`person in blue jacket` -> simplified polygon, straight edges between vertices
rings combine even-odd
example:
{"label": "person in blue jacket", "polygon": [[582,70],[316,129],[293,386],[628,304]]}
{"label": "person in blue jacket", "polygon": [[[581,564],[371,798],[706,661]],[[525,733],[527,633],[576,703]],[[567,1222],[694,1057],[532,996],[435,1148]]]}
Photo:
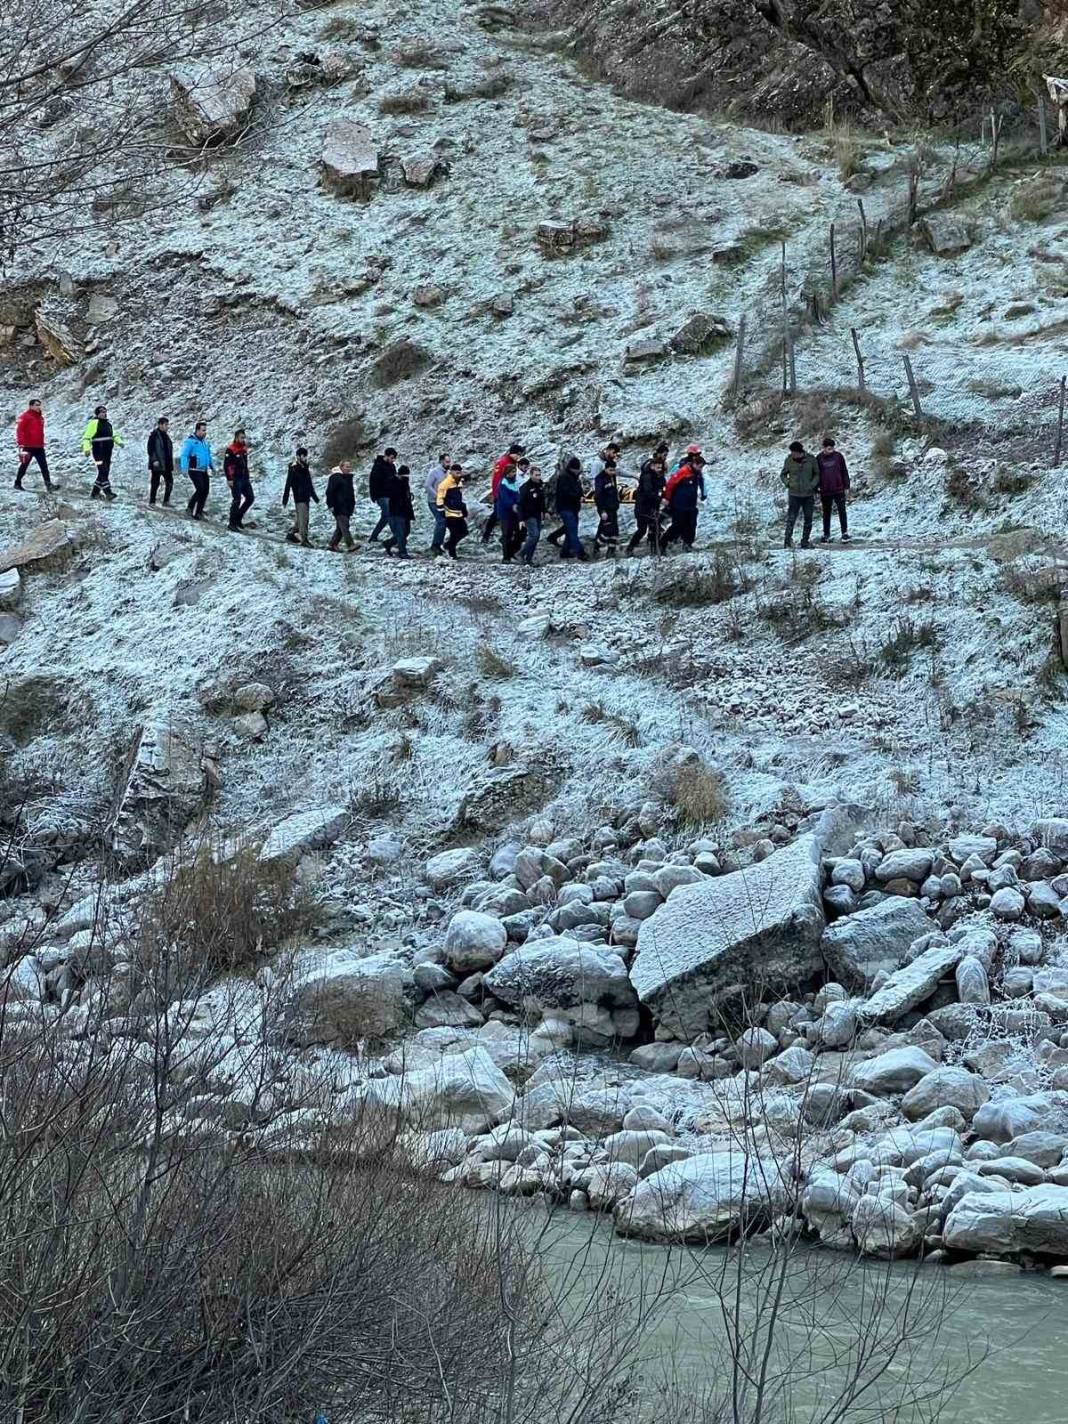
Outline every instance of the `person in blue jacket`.
{"label": "person in blue jacket", "polygon": [[214,469],[211,450],[207,438],[207,427],[205,422],[198,422],[192,435],[185,440],[180,457],[180,467],[193,483],[193,493],[187,505],[187,511],[191,519],[198,520],[202,519],[210,488],[210,474]]}
{"label": "person in blue jacket", "polygon": [[706,462],[696,447],[691,447],[680,466],[668,481],[663,496],[663,501],[670,513],[672,523],[663,538],[663,547],[667,548],[676,541],[681,541],[688,549],[693,547],[697,530],[699,501],[703,501],[705,497],[704,469]]}
{"label": "person in blue jacket", "polygon": [[499,483],[494,504],[494,512],[501,529],[504,562],[511,562],[521,547],[520,522],[518,507],[520,492],[520,483],[517,469],[513,467],[504,472]]}

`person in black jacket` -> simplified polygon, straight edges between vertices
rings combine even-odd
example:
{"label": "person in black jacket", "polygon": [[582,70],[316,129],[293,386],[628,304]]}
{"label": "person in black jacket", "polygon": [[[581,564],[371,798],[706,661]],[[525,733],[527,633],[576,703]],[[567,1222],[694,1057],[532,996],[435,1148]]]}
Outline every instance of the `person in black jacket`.
{"label": "person in black jacket", "polygon": [[389,497],[389,525],[391,533],[384,546],[387,557],[392,556],[395,548],[398,558],[410,559],[407,547],[407,542],[414,519],[414,510],[410,480],[410,468],[406,465],[400,465],[391,486]]}
{"label": "person in black jacket", "polygon": [[174,460],[173,445],[169,432],[169,419],[162,416],[148,438],[147,445],[148,466],[150,474],[150,484],[149,503],[155,506],[161,479],[163,483],[163,506],[169,506],[173,489]]}
{"label": "person in black jacket", "polygon": [[556,484],[556,510],[561,522],[561,528],[549,536],[552,542],[564,541],[560,556],[564,559],[577,558],[585,562],[587,556],[578,534],[583,492],[581,473],[581,460],[572,456],[558,476]]}
{"label": "person in black jacket", "polygon": [[325,499],[328,509],[333,513],[335,520],[335,530],[328,547],[333,551],[338,551],[343,540],[351,553],[357,547],[350,528],[350,521],[355,509],[355,495],[351,462],[343,461],[332,470],[326,488]]}
{"label": "person in black jacket", "polygon": [[627,555],[633,555],[643,538],[647,537],[650,549],[659,555],[661,548],[661,502],[666,482],[666,466],[667,446],[658,446],[652,457],[641,467],[634,507],[636,528],[627,546]]}
{"label": "person in black jacket", "polygon": [[301,544],[306,547],[310,545],[309,530],[310,502],[319,502],[308,462],[308,450],[301,446],[296,451],[294,462],[289,465],[282,500],[283,507],[287,506],[291,493],[294,501],[295,524],[286,537],[288,541]]}
{"label": "person in black jacket", "polygon": [[595,549],[605,548],[610,555],[616,556],[619,534],[618,514],[620,503],[620,497],[617,479],[617,466],[614,458],[609,457],[604,460],[595,480],[595,501],[599,516],[599,521],[595,542]]}
{"label": "person in black jacket", "polygon": [[396,463],[397,451],[391,447],[387,447],[381,455],[376,456],[369,475],[368,486],[369,499],[378,506],[379,518],[370,536],[370,542],[377,542],[381,533],[389,527],[389,497],[397,471]]}
{"label": "person in black jacket", "polygon": [[532,565],[546,511],[546,490],[543,482],[540,467],[535,466],[530,469],[530,478],[520,486],[518,505],[519,520],[525,527],[526,534],[521,553],[522,562],[527,566]]}
{"label": "person in black jacket", "polygon": [[450,470],[451,480],[444,489],[442,501],[446,519],[447,535],[445,550],[452,559],[457,559],[456,550],[459,542],[470,533],[467,521],[468,510],[463,497],[466,478],[460,465],[453,465]]}

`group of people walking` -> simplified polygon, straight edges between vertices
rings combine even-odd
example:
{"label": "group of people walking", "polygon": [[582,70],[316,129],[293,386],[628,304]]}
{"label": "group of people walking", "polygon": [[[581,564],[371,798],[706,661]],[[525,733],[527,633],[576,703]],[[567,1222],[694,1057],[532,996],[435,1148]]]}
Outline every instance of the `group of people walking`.
{"label": "group of people walking", "polygon": [[[624,548],[632,556],[644,545],[656,556],[676,546],[694,547],[701,504],[706,500],[705,457],[699,444],[692,444],[672,463],[667,444],[660,444],[641,465],[636,485],[621,486],[621,447],[612,441],[597,455],[590,472],[597,527],[589,548],[580,535],[580,514],[588,492],[581,459],[571,454],[562,458],[550,481],[529,459],[522,444],[514,443],[496,460],[491,477],[491,512],[480,533],[487,546],[498,531],[503,561],[532,564],[551,510],[559,525],[545,537],[563,560],[587,560],[592,553],[619,554],[620,512],[625,490],[633,494],[634,528]],[[780,475],[789,499],[784,545],[791,548],[798,519],[802,522],[801,548],[810,548],[816,496],[822,501],[823,542],[830,540],[832,516],[837,514],[842,541],[849,541],[846,495],[850,487],[848,467],[833,438],[827,435],[818,454],[810,454],[799,440],[792,443]],[[176,471],[186,476],[192,488],[185,510],[192,521],[204,519],[216,463],[205,422],[198,422],[176,455],[168,418],[161,416],[148,436],[146,448],[150,505],[171,506]],[[416,518],[411,469],[391,446],[373,458],[366,492],[378,515],[367,540],[391,557],[410,559],[409,541]],[[442,452],[423,479],[421,493],[431,519],[430,556],[458,558],[458,546],[471,532],[465,494],[469,477],[463,466]],[[237,429],[221,461],[229,497],[228,528],[237,532],[254,526],[248,515],[256,500],[249,468],[250,446],[244,429]],[[306,447],[299,447],[289,465],[282,497],[283,508],[293,504],[294,521],[286,539],[305,546],[311,545],[311,505],[320,503]],[[358,506],[352,462],[343,459],[329,472],[324,499],[335,524],[327,547],[337,551],[357,548],[351,524]],[[125,442],[100,404],[84,428],[82,450],[96,468],[91,497],[114,500],[111,473],[114,451]],[[57,490],[47,463],[43,404],[35,398],[17,420],[18,463],[14,487],[20,491],[31,464],[36,463],[47,491]]]}

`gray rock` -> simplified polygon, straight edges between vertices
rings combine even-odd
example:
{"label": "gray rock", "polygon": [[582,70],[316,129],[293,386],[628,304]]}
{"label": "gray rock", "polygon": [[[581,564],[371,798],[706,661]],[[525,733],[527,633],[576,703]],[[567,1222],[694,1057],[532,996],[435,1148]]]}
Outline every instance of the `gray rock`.
{"label": "gray rock", "polygon": [[972,856],[977,856],[984,865],[991,865],[997,853],[997,840],[988,837],[972,835],[963,835],[949,841],[949,852],[953,860],[960,866]]}
{"label": "gray rock", "polygon": [[354,1050],[361,1041],[384,1037],[402,1024],[404,1016],[404,969],[398,960],[385,953],[362,958],[354,949],[341,949],[328,952],[309,952],[297,960],[284,1009],[285,1036],[299,1047],[327,1044]]}
{"label": "gray rock", "polygon": [[507,1004],[542,1010],[549,1008],[571,1009],[584,1004],[602,1004],[611,1008],[631,1009],[637,1005],[623,959],[612,951],[585,947],[567,936],[540,940],[508,955],[486,975],[486,988],[497,998]]}
{"label": "gray rock", "polygon": [[891,973],[900,967],[912,943],[933,928],[932,923],[917,901],[896,896],[885,899],[873,908],[856,913],[827,927],[820,943],[829,971],[848,985],[859,988],[869,984],[881,972]]}
{"label": "gray rock", "polygon": [[682,1048],[679,1043],[653,1043],[640,1046],[632,1050],[629,1056],[629,1061],[636,1066],[652,1073],[672,1073],[677,1068]]}
{"label": "gray rock", "polygon": [[256,75],[251,69],[241,68],[236,70],[199,68],[181,70],[172,76],[171,85],[175,116],[183,132],[196,145],[212,145],[230,141],[238,137],[245,126],[257,92]]}
{"label": "gray rock", "polygon": [[969,1121],[989,1099],[989,1089],[979,1076],[959,1067],[943,1066],[935,1069],[926,1075],[905,1094],[900,1107],[906,1117],[914,1121],[926,1118],[932,1111],[949,1106],[955,1107]]}
{"label": "gray rock", "polygon": [[883,885],[896,880],[904,879],[919,884],[930,874],[933,862],[933,852],[929,849],[921,847],[905,848],[893,851],[881,860],[875,871],[875,877]]}
{"label": "gray rock", "polygon": [[764,1065],[762,1071],[762,1080],[772,1085],[791,1086],[805,1083],[812,1077],[816,1061],[813,1054],[800,1045],[793,1045],[769,1060]]}
{"label": "gray rock", "polygon": [[857,859],[843,859],[837,863],[831,873],[831,884],[836,885],[844,885],[859,895],[864,892],[866,881],[866,873],[862,862]]}
{"label": "gray rock", "polygon": [[294,863],[304,852],[326,848],[335,843],[351,821],[348,807],[341,805],[328,805],[288,816],[272,828],[259,854],[261,863]]}
{"label": "gray rock", "polygon": [[142,867],[173,846],[190,820],[204,807],[216,777],[215,766],[175,719],[164,716],[146,722],[135,732],[109,825],[111,850],[119,865],[127,872]]}
{"label": "gray rock", "polygon": [[381,159],[370,127],[351,118],[339,117],[331,122],[326,129],[320,160],[324,183],[338,195],[367,200],[377,186],[381,175]]}
{"label": "gray rock", "polygon": [[1007,1190],[988,1193],[969,1193],[958,1202],[947,1219],[943,1231],[946,1246],[953,1250],[1008,1255],[1024,1252],[1057,1258],[1068,1258],[1068,1188],[1046,1184],[1015,1192]]}
{"label": "gray rock", "polygon": [[946,211],[935,211],[928,214],[920,221],[919,226],[932,253],[937,256],[946,257],[959,255],[969,249],[973,242],[972,229],[966,221],[956,214]]}
{"label": "gray rock", "polygon": [[993,896],[990,903],[990,910],[997,918],[1008,921],[1016,921],[1021,918],[1026,907],[1025,896],[1018,890],[1011,887],[1005,887],[998,890]]}
{"label": "gray rock", "polygon": [[415,1015],[416,1028],[478,1028],[483,1024],[484,1018],[482,1013],[458,993],[451,990],[445,990],[434,994],[421,1005]]}
{"label": "gray rock", "polygon": [[692,1150],[672,1142],[652,1147],[642,1160],[638,1170],[639,1177],[644,1178],[652,1175],[670,1164],[686,1160],[693,1155]]}
{"label": "gray rock", "polygon": [[507,945],[507,932],[501,920],[483,913],[464,910],[454,915],[446,932],[444,948],[446,961],[457,974],[466,974],[490,968],[499,961]]}
{"label": "gray rock", "polygon": [[435,890],[441,890],[453,887],[477,875],[481,867],[481,856],[475,848],[462,847],[442,852],[430,858],[426,863],[424,871],[428,884]]}
{"label": "gray rock", "polygon": [[850,1219],[850,1227],[858,1249],[863,1255],[881,1258],[892,1258],[910,1254],[919,1244],[922,1235],[909,1212],[886,1196],[865,1194],[858,1200]]}
{"label": "gray rock", "polygon": [[1053,889],[1051,883],[1044,881],[1031,882],[1026,891],[1027,904],[1031,913],[1041,918],[1055,918],[1061,915],[1062,900]]}
{"label": "gray rock", "polygon": [[857,1008],[858,1021],[864,1025],[895,1022],[910,1010],[924,1003],[933,994],[942,978],[954,970],[961,957],[962,949],[960,944],[936,944],[924,952],[910,964],[897,971],[867,1000],[859,1002]]}
{"label": "gray rock", "polygon": [[737,992],[738,986],[769,988],[802,982],[816,972],[820,962],[819,937],[822,927],[820,840],[810,833],[751,868],[679,888],[660,911],[643,923],[630,976],[640,999],[649,1006],[658,1022],[685,1040],[707,1030],[720,995]]}
{"label": "gray rock", "polygon": [[844,916],[852,915],[857,909],[859,901],[855,892],[846,885],[831,885],[824,892],[824,902],[827,908],[837,915]]}
{"label": "gray rock", "polygon": [[851,1071],[850,1080],[853,1086],[877,1095],[894,1094],[910,1089],[938,1068],[938,1063],[920,1048],[913,1046],[906,1046],[889,1050],[872,1059],[855,1065]]}
{"label": "gray rock", "polygon": [[982,963],[975,957],[970,955],[963,958],[956,968],[956,980],[958,996],[962,1003],[982,1006],[990,1003],[990,990],[987,972]]}
{"label": "gray rock", "polygon": [[989,1102],[979,1109],[972,1122],[972,1130],[975,1137],[997,1143],[1005,1143],[1021,1135],[1047,1127],[1052,1108],[1052,1100],[1046,1094],[1036,1094],[1029,1097],[1004,1098],[994,1102]]}
{"label": "gray rock", "polygon": [[505,826],[520,816],[543,805],[553,789],[554,775],[550,770],[536,764],[518,762],[489,771],[461,800],[456,819],[457,826],[483,831],[493,831]]}
{"label": "gray rock", "polygon": [[758,1027],[753,1027],[743,1032],[736,1042],[735,1047],[739,1061],[744,1069],[760,1068],[765,1061],[777,1053],[779,1045],[776,1037],[765,1029]]}
{"label": "gray rock", "polygon": [[1007,1155],[979,1163],[977,1173],[981,1176],[994,1176],[1013,1184],[1027,1186],[1040,1185],[1045,1179],[1045,1172],[1033,1162],[1024,1158],[1016,1158]]}
{"label": "gray rock", "polygon": [[624,910],[628,917],[641,921],[648,919],[661,905],[662,899],[658,891],[639,890],[633,891],[624,898],[623,905]]}
{"label": "gray rock", "polygon": [[1068,1137],[1061,1133],[1038,1130],[1022,1134],[1012,1139],[1007,1145],[1007,1156],[1023,1158],[1044,1169],[1059,1165],[1068,1146]]}
{"label": "gray rock", "polygon": [[773,1217],[788,1209],[789,1187],[773,1159],[751,1157],[738,1150],[721,1150],[674,1162],[638,1182],[630,1194],[617,1205],[614,1222],[618,1233],[656,1241],[704,1244],[722,1240],[742,1228]]}
{"label": "gray rock", "polygon": [[1045,847],[1063,859],[1068,858],[1068,818],[1047,818],[1034,821],[1030,830],[1031,840],[1037,845]]}
{"label": "gray rock", "polygon": [[428,1068],[400,1075],[368,1080],[357,1093],[355,1103],[357,1111],[389,1121],[394,1118],[423,1131],[458,1128],[469,1134],[482,1132],[511,1113],[516,1098],[512,1086],[484,1048],[474,1047],[464,1052],[443,1054],[437,1063]]}
{"label": "gray rock", "polygon": [[637,1170],[649,1150],[655,1147],[674,1145],[670,1134],[661,1130],[651,1129],[641,1130],[623,1128],[620,1132],[611,1135],[605,1139],[602,1145],[610,1160],[625,1162]]}

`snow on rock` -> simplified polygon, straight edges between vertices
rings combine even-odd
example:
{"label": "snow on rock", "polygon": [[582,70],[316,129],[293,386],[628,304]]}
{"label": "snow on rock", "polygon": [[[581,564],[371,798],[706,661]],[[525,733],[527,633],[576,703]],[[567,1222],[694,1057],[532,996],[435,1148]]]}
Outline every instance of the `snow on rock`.
{"label": "snow on rock", "polygon": [[962,956],[962,944],[958,943],[934,944],[911,963],[895,972],[876,992],[857,1006],[858,1021],[863,1024],[893,1023],[931,997],[943,977],[953,971]]}
{"label": "snow on rock", "polygon": [[938,1063],[918,1046],[906,1046],[889,1050],[853,1067],[850,1080],[853,1086],[875,1095],[894,1094],[911,1089],[926,1076],[938,1068]]}
{"label": "snow on rock", "polygon": [[656,914],[642,923],[630,977],[641,1001],[649,1006],[660,1025],[686,1041],[708,1029],[718,995],[740,984],[762,990],[799,983],[814,974],[820,963],[819,938],[822,927],[820,843],[815,834],[807,834],[748,869],[679,888]]}
{"label": "snow on rock", "polygon": [[357,1091],[353,1105],[357,1111],[387,1118],[394,1116],[421,1132],[457,1128],[470,1135],[484,1131],[511,1109],[515,1096],[513,1086],[483,1047],[473,1047],[463,1052],[443,1055],[437,1063],[425,1069],[394,1076],[370,1080]]}
{"label": "snow on rock", "polygon": [[868,984],[881,972],[891,973],[900,967],[911,944],[934,927],[917,900],[901,896],[893,896],[872,907],[837,920],[824,931],[821,943],[824,958],[830,971],[846,985],[859,988]]}
{"label": "snow on rock", "polygon": [[21,577],[17,568],[10,568],[0,573],[0,608],[5,609],[13,608],[20,602],[23,592],[23,585]]}
{"label": "snow on rock", "polygon": [[110,845],[119,864],[127,870],[141,867],[175,844],[191,818],[203,807],[215,776],[214,764],[179,723],[162,714],[146,722],[135,732],[123,780],[115,802],[109,830]]}
{"label": "snow on rock", "polygon": [[405,970],[400,960],[388,953],[362,957],[355,948],[308,952],[296,961],[284,1011],[286,1034],[290,1041],[302,1047],[320,1044],[334,1044],[354,1051],[362,1040],[381,1038],[399,1027],[404,1017]]}
{"label": "snow on rock", "polygon": [[585,946],[565,936],[539,940],[507,955],[486,976],[486,987],[496,997],[506,1003],[541,1012],[555,1008],[571,1009],[584,1004],[603,1004],[612,1008],[633,1009],[636,1001],[623,959],[613,951]]}
{"label": "snow on rock", "polygon": [[305,851],[322,849],[334,844],[345,829],[350,819],[348,808],[342,805],[330,805],[294,813],[273,826],[260,852],[259,860],[264,863],[296,861]]}
{"label": "snow on rock", "polygon": [[946,1246],[953,1250],[1004,1255],[1026,1252],[1030,1254],[1060,1258],[1068,1258],[1068,1187],[1044,1184],[1022,1190],[967,1194],[956,1204],[945,1222],[943,1233]]}
{"label": "snow on rock", "polygon": [[497,830],[543,804],[552,790],[554,779],[552,773],[544,767],[531,763],[520,763],[498,768],[487,773],[465,794],[460,804],[456,819],[457,826],[486,831]]}
{"label": "snow on rock", "polygon": [[[6,574],[10,571],[31,565],[46,565],[58,555],[73,547],[75,541],[71,526],[63,520],[55,519],[33,528],[19,544],[0,549],[0,573]],[[14,586],[18,585],[17,577]]]}
{"label": "snow on rock", "polygon": [[444,890],[460,884],[469,879],[481,869],[482,857],[477,849],[469,847],[459,847],[435,855],[426,862],[424,872],[428,883],[434,890]]}
{"label": "snow on rock", "polygon": [[195,144],[216,144],[232,140],[240,134],[256,97],[257,83],[254,71],[245,67],[232,71],[217,68],[183,69],[172,76],[171,84],[175,115],[185,135]]}
{"label": "snow on rock", "polygon": [[451,920],[445,935],[444,952],[446,963],[459,975],[492,968],[501,957],[507,944],[507,932],[500,920],[490,915],[474,911],[459,911]]}
{"label": "snow on rock", "polygon": [[615,1208],[615,1226],[618,1233],[663,1242],[712,1243],[726,1238],[742,1225],[751,1226],[788,1208],[790,1192],[788,1184],[775,1161],[730,1149],[704,1153],[671,1164],[641,1180]]}
{"label": "snow on rock", "polygon": [[906,1092],[900,1107],[907,1118],[915,1121],[925,1118],[932,1112],[948,1106],[956,1108],[968,1122],[989,1099],[990,1093],[982,1077],[961,1067],[941,1066],[926,1074]]}
{"label": "snow on rock", "polygon": [[320,161],[325,184],[340,195],[366,199],[370,197],[381,176],[381,159],[371,131],[367,125],[347,117],[340,117],[330,123],[325,133]]}

